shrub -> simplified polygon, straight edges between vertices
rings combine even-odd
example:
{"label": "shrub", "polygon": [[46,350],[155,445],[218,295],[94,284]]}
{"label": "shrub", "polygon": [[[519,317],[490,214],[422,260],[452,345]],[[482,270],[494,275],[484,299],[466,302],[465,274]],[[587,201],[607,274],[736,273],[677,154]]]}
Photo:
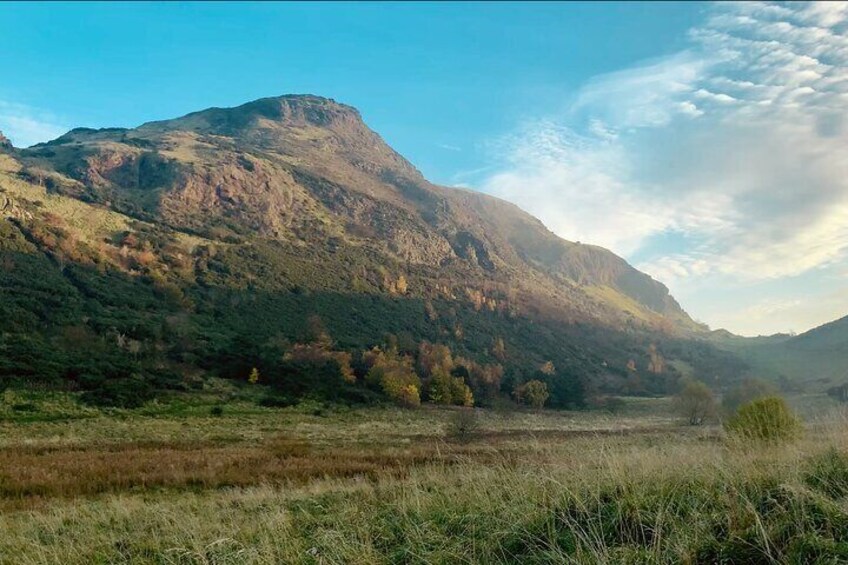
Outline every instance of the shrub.
{"label": "shrub", "polygon": [[266,395],[259,400],[259,405],[264,407],[277,408],[285,408],[297,405],[299,400],[287,396],[279,395]]}
{"label": "shrub", "polygon": [[740,407],[736,414],[725,423],[725,427],[729,434],[746,439],[770,442],[788,440],[798,436],[801,430],[800,422],[782,398],[773,396],[755,400]]}
{"label": "shrub", "polygon": [[710,418],[716,415],[716,403],[712,392],[707,385],[702,382],[692,379],[685,379],[681,390],[676,399],[677,408],[680,414],[687,419],[689,425],[701,425]]}
{"label": "shrub", "polygon": [[370,367],[366,376],[366,383],[380,390],[389,398],[401,406],[410,407],[420,406],[420,379],[414,370],[411,358],[399,355],[395,349],[385,352],[375,348],[363,356],[366,364]]}
{"label": "shrub", "polygon": [[473,406],[473,395],[470,389],[465,383],[463,378],[446,373],[442,368],[437,368],[433,373],[429,383],[429,388],[428,392],[430,401],[439,404],[448,404],[466,406]]}
{"label": "shrub", "polygon": [[539,409],[543,407],[549,396],[547,385],[543,382],[539,380],[531,380],[517,386],[514,390],[513,394],[517,402]]}
{"label": "shrub", "polygon": [[155,392],[148,380],[141,376],[134,375],[129,377],[117,378],[108,378],[104,380],[98,380],[97,384],[87,383],[87,389],[80,397],[81,401],[87,404],[104,407],[137,408],[153,398]]}
{"label": "shrub", "polygon": [[466,442],[470,440],[480,428],[480,422],[476,411],[472,408],[464,408],[455,412],[448,423],[447,432],[447,436],[461,442]]}
{"label": "shrub", "polygon": [[210,410],[210,413],[212,416],[219,417],[223,415],[224,411],[222,406],[216,405],[217,406],[213,406]]}

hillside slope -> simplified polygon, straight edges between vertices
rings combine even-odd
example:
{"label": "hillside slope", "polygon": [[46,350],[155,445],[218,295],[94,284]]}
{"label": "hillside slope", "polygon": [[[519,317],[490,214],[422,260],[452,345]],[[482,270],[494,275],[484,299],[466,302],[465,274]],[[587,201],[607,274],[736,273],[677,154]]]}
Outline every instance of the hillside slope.
{"label": "hillside slope", "polygon": [[[99,340],[106,349],[112,341],[148,353],[152,365],[180,374],[212,372],[239,339],[257,348],[302,336],[309,314],[320,314],[340,347],[351,349],[373,346],[390,333],[412,342],[425,340],[448,343],[457,353],[484,360],[492,357],[493,342],[506,341],[508,355],[498,354],[517,380],[521,370],[552,359],[563,381],[612,388],[628,385],[634,392],[661,390],[680,375],[657,356],[678,357],[685,366],[733,378],[744,366],[706,344],[687,339],[700,330],[662,285],[603,248],[564,241],[516,206],[483,194],[433,185],[365,125],[356,109],[316,96],[285,96],[258,100],[233,109],[211,109],[130,129],[75,129],[53,141],[24,150],[5,147],[0,158],[0,207],[3,211],[1,248],[7,268],[3,274],[5,356],[6,374],[62,373],[58,367],[72,362],[62,358],[50,369],[33,367],[25,352],[52,345],[72,356],[76,343]],[[39,306],[39,300],[58,301],[56,309]]]}
{"label": "hillside slope", "polygon": [[29,167],[62,175],[52,190],[109,207],[124,214],[217,239],[231,235],[254,235],[291,244],[322,245],[335,238],[340,244],[364,246],[395,261],[414,266],[454,267],[472,278],[517,283],[533,294],[554,297],[558,308],[587,316],[620,321],[629,316],[658,325],[664,318],[688,329],[695,326],[663,286],[603,248],[567,242],[555,236],[536,219],[508,203],[483,194],[435,186],[426,181],[417,170],[366,127],[355,109],[313,95],[261,99],[233,109],[210,109],[173,120],[150,123],[133,130],[75,130],[46,145],[21,152],[21,160]]}
{"label": "hillside slope", "polygon": [[848,316],[822,325],[795,336],[776,336],[768,342],[751,347],[741,353],[757,368],[782,376],[796,387],[808,390],[822,390],[837,385],[848,384]]}

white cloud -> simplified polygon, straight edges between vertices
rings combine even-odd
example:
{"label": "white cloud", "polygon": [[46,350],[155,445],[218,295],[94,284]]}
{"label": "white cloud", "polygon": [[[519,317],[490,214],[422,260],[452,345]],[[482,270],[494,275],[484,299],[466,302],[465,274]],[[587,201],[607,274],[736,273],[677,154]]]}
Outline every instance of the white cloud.
{"label": "white cloud", "polygon": [[[848,107],[848,4],[717,4],[703,25],[690,31],[691,47],[682,53],[597,78],[587,83],[565,113],[527,123],[497,145],[506,165],[483,179],[481,189],[517,202],[564,238],[602,244],[626,256],[640,256],[640,267],[679,290],[707,282],[728,288],[797,275],[848,262],[848,159],[841,158],[848,144],[844,117]],[[780,314],[798,310],[797,300],[784,297],[781,303],[795,306],[760,316],[762,323],[772,323]],[[666,234],[682,234],[683,249],[670,249],[662,243]]]}
{"label": "white cloud", "polygon": [[6,102],[0,100],[0,129],[12,142],[16,147],[27,147],[37,143],[52,140],[66,132],[70,129],[62,125],[59,119],[47,113],[25,105]]}

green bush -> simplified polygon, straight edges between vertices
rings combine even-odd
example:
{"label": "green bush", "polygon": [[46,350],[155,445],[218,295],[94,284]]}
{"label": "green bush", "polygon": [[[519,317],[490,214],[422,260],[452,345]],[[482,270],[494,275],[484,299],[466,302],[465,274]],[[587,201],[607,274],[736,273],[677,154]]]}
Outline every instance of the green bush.
{"label": "green bush", "polygon": [[801,431],[801,423],[782,398],[773,396],[755,400],[740,407],[736,413],[725,424],[725,428],[730,435],[750,440],[773,442],[789,440],[798,436]]}
{"label": "green bush", "polygon": [[136,408],[155,397],[155,390],[147,379],[137,375],[127,377],[104,379],[97,379],[96,385],[91,381],[86,383],[88,390],[84,391],[80,398],[83,403],[95,406],[105,407]]}

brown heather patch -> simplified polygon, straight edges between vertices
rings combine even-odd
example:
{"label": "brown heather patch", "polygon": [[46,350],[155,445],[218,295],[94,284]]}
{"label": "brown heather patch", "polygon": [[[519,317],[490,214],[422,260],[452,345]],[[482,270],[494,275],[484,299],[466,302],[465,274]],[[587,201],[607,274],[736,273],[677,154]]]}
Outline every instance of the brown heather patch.
{"label": "brown heather patch", "polygon": [[303,483],[311,479],[359,477],[403,477],[411,467],[432,463],[453,464],[469,457],[486,458],[491,451],[448,445],[431,442],[400,448],[313,448],[305,441],[286,438],[275,438],[257,445],[223,445],[212,443],[151,442],[98,445],[74,448],[56,446],[40,447],[17,446],[0,450],[0,504],[15,508],[24,508],[36,505],[42,500],[57,497],[65,498],[128,491],[135,492],[160,489],[213,489],[225,487],[243,487],[266,484]]}

